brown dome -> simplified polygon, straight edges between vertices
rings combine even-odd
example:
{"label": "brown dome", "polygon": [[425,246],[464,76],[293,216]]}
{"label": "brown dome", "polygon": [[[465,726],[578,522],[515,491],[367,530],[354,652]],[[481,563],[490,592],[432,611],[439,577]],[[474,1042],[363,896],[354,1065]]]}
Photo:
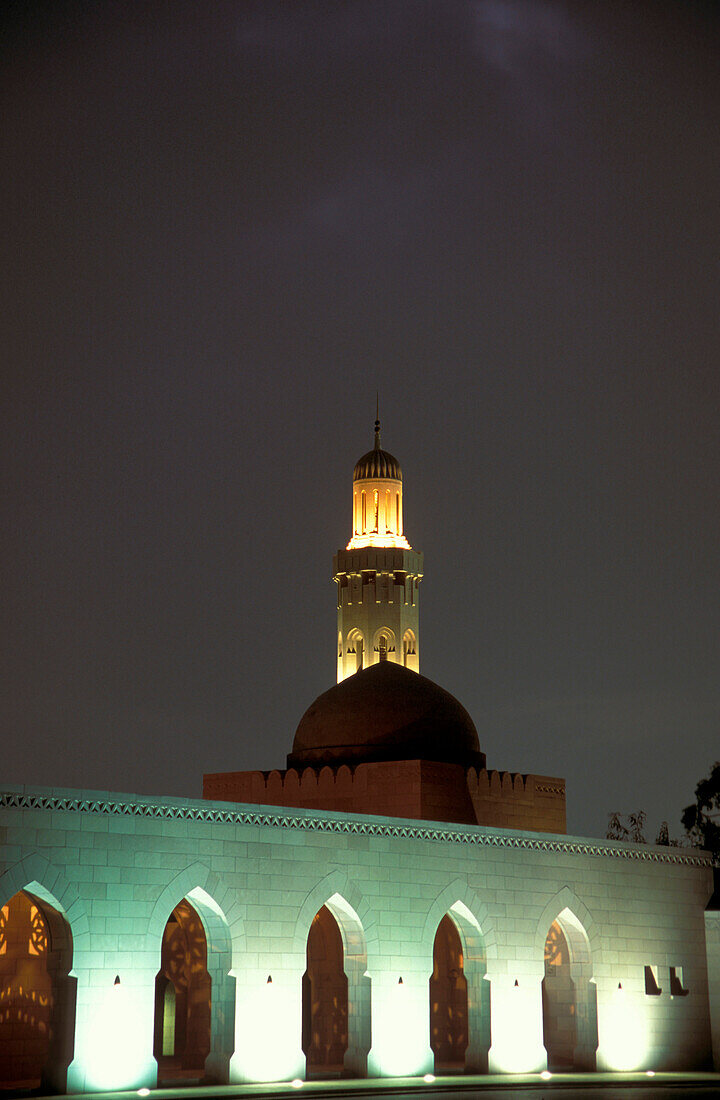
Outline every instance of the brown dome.
{"label": "brown dome", "polygon": [[353,481],[369,479],[385,479],[402,480],[402,472],[398,460],[388,452],[376,447],[361,457],[356,464],[353,475]]}
{"label": "brown dome", "polygon": [[303,715],[297,729],[292,752],[288,757],[288,767],[295,767],[349,764],[387,760],[424,760],[484,766],[485,757],[480,751],[477,732],[468,712],[452,695],[425,677],[391,661],[384,661],[352,675],[319,696]]}

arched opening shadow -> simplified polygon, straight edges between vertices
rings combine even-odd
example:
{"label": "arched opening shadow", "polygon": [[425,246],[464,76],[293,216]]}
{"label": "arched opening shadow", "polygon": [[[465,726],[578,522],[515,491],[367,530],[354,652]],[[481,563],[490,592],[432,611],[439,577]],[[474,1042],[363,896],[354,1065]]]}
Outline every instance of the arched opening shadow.
{"label": "arched opening shadow", "polygon": [[33,893],[33,887],[43,890],[37,883],[31,883],[27,888],[13,895],[0,911],[0,1088],[17,1090],[65,1091],[68,1067],[73,1057],[76,1001],[76,979],[71,975],[73,946],[69,923],[62,912],[48,901],[47,892]]}
{"label": "arched opening shadow", "polygon": [[549,928],[545,942],[544,956],[545,974],[542,984],[543,1034],[549,1069],[556,1071],[583,1070],[594,1070],[598,1043],[596,986],[592,980],[592,961],[588,936],[582,924],[567,906],[558,915]]}
{"label": "arched opening shadow", "polygon": [[166,1086],[172,1083],[187,1084],[196,1082],[211,1083],[227,1080],[227,1069],[234,1046],[235,981],[231,974],[231,945],[228,924],[220,908],[202,888],[196,886],[174,906],[163,929],[160,954],[160,968],[156,977],[153,1052],[158,1064],[158,1084]]}
{"label": "arched opening shadow", "polygon": [[467,981],[464,975],[464,958],[461,940],[454,923],[447,913],[438,925],[433,948],[433,971],[430,981],[430,1045],[434,1055],[435,1073],[440,1074],[462,1073],[465,1069],[465,1054],[468,1043],[468,1006]]}
{"label": "arched opening shadow", "polygon": [[320,908],[313,919],[307,938],[307,968],[303,976],[302,1047],[306,1057],[306,1073],[309,1078],[340,1076],[367,1076],[367,1058],[371,1041],[370,1010],[370,980],[367,974],[367,956],[364,932],[358,914],[340,894],[334,893]]}
{"label": "arched opening shadow", "polygon": [[434,940],[433,953],[433,971],[429,981],[430,995],[430,1044],[434,1054],[436,1073],[487,1072],[490,1041],[490,985],[485,979],[487,964],[484,941],[478,921],[463,902],[456,901],[439,922]]}

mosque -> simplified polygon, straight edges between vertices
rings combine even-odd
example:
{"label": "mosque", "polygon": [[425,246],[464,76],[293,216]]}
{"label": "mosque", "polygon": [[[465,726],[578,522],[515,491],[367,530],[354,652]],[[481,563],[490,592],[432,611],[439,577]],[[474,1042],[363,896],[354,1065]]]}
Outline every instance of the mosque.
{"label": "mosque", "polygon": [[376,420],[374,447],[354,466],[351,540],[333,558],[337,597],[337,683],[312,703],[299,722],[285,770],[206,774],[202,799],[154,798],[113,792],[6,786],[0,793],[0,1082],[5,1088],[76,1092],[202,1083],[474,1073],[535,1073],[547,1070],[693,1070],[720,1067],[720,911],[709,906],[713,888],[712,860],[703,852],[566,836],[564,780],[488,769],[473,720],[459,701],[420,673],[419,593],[424,559],[405,537],[401,465],[382,446]]}

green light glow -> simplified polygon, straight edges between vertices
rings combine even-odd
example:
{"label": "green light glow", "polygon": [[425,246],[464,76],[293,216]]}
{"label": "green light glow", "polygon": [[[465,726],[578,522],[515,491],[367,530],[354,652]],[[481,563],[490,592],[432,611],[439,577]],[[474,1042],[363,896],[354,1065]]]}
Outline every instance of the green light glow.
{"label": "green light glow", "polygon": [[98,1011],[94,1014],[88,1036],[86,1056],[76,1059],[84,1066],[88,1090],[106,1090],[135,1089],[148,1084],[148,1066],[151,1059],[152,1016],[148,1012],[142,991],[129,987],[126,983],[110,984]]}

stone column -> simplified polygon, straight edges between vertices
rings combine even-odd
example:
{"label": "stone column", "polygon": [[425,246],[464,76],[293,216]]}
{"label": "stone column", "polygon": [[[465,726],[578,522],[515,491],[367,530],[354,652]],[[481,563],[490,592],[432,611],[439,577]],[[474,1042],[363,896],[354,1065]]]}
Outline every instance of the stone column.
{"label": "stone column", "polygon": [[364,956],[355,956],[346,954],[344,967],[348,982],[348,1047],[344,1057],[344,1066],[348,1076],[359,1077],[366,1077],[368,1072],[368,1054],[371,1042],[371,980],[366,974]]}
{"label": "stone column", "polygon": [[535,1073],[547,1069],[547,1053],[543,1044],[542,984],[543,972],[529,973],[523,969],[516,978],[513,972],[489,975],[490,991],[492,1044],[489,1051],[489,1073]]}
{"label": "stone column", "polygon": [[480,1074],[488,1072],[488,1055],[491,1038],[491,982],[475,969],[469,966],[466,972],[468,1003],[468,1044],[465,1055],[465,1067],[466,1073]]}
{"label": "stone column", "polygon": [[245,973],[237,979],[235,1049],[230,1061],[229,1077],[231,1083],[246,1083],[305,1078],[305,1058],[301,1045],[302,1023],[302,978],[304,966],[280,968],[269,959],[263,968]]}
{"label": "stone column", "polygon": [[138,968],[124,971],[119,984],[115,984],[116,968],[108,970],[78,970],[75,1056],[68,1069],[67,1092],[118,1090],[156,1087],[157,1081],[157,1063],[153,1055],[154,1003],[155,972]]}
{"label": "stone column", "polygon": [[430,1044],[429,1015],[429,973],[408,971],[404,974],[384,972],[373,976],[372,1046],[368,1060],[368,1072],[370,1076],[384,1077],[399,1076],[420,1076],[434,1071],[434,1056]]}

